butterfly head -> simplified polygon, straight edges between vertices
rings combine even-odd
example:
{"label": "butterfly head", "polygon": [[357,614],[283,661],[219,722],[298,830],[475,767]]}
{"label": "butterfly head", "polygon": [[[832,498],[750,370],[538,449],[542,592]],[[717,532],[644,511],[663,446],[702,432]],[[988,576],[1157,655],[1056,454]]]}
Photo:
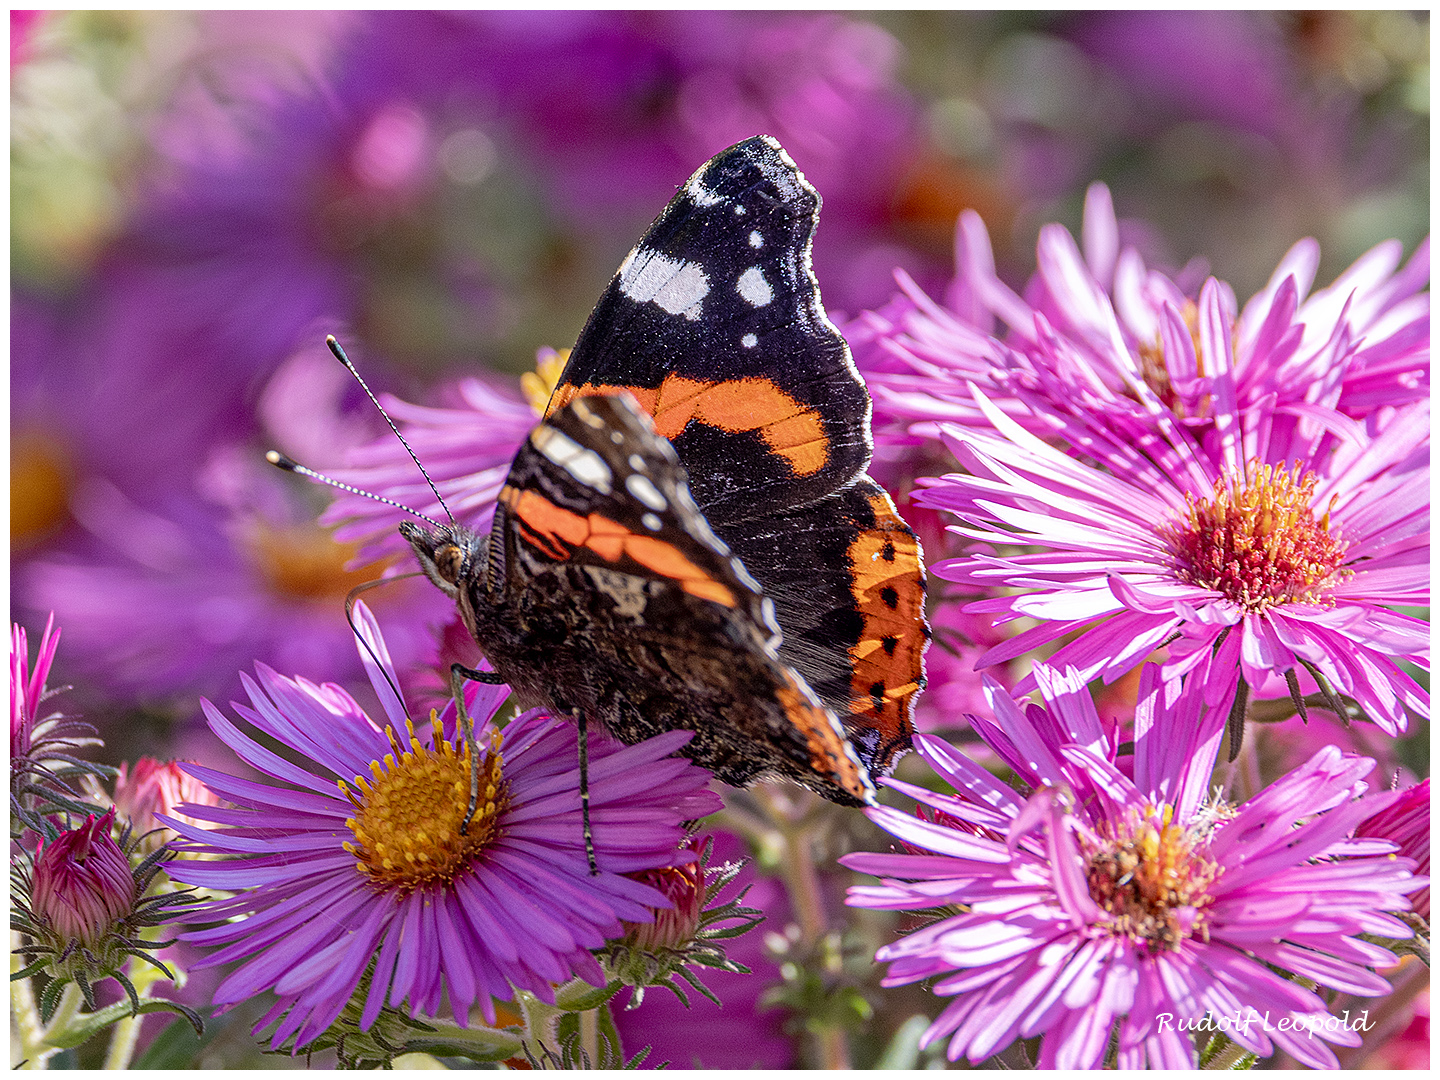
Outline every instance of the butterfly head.
{"label": "butterfly head", "polygon": [[403,522],[399,527],[400,533],[410,544],[427,576],[452,599],[460,598],[466,583],[482,576],[488,559],[487,540],[465,526],[454,524],[431,529],[414,522]]}

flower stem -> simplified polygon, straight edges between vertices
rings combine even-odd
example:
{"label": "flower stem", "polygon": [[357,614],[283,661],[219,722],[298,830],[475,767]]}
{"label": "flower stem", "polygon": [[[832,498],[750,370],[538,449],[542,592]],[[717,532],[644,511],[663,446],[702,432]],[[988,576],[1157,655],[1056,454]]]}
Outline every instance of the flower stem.
{"label": "flower stem", "polygon": [[578,1014],[580,1049],[592,1069],[600,1067],[600,1044],[598,1012],[593,1009]]}
{"label": "flower stem", "polygon": [[[799,944],[805,955],[814,955],[829,928],[820,880],[813,856],[815,816],[806,812],[816,800],[807,794],[798,796],[790,789],[780,789],[768,784],[761,784],[752,789],[758,803],[765,811],[781,843],[777,868],[785,884],[800,933]],[[843,1029],[832,1024],[812,1027],[817,1040],[817,1067],[825,1069],[847,1069],[851,1067],[846,1036]]]}
{"label": "flower stem", "polygon": [[[44,1049],[44,1030],[39,1018],[31,979],[27,978],[11,982],[12,1015],[19,1044],[12,1049],[12,1068],[35,1069],[42,1068],[45,1059],[56,1051]],[[23,965],[23,958],[18,949],[22,942],[20,936],[12,932],[11,971],[18,971]]]}
{"label": "flower stem", "polygon": [[134,1053],[144,1016],[128,1016],[119,1020],[113,1025],[110,1042],[103,1068],[107,1070],[128,1068]]}

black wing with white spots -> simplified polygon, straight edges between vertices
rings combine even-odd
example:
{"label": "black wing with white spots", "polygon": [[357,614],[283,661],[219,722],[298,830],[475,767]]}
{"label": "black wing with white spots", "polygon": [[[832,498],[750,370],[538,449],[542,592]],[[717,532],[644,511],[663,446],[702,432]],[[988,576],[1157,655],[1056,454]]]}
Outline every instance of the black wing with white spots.
{"label": "black wing with white spots", "polygon": [[690,473],[696,499],[716,528],[821,497],[844,486],[867,467],[870,458],[869,399],[845,343],[825,313],[809,258],[821,200],[777,142],[763,135],[738,144],[709,161],[682,188],[623,263],[581,333],[548,410],[553,412],[578,395],[631,392],[686,462],[704,462]]}

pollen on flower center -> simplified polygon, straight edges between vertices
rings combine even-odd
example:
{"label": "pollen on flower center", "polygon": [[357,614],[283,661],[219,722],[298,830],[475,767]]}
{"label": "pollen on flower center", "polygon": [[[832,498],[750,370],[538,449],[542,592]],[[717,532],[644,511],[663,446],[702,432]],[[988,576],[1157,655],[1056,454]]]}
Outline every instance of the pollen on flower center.
{"label": "pollen on flower center", "polygon": [[1176,949],[1182,940],[1195,936],[1206,939],[1205,915],[1220,868],[1210,856],[1203,835],[1173,823],[1172,808],[1167,806],[1158,822],[1153,816],[1137,814],[1110,837],[1099,837],[1089,854],[1087,878],[1091,897],[1109,916],[1109,930],[1147,945],[1151,953]]}
{"label": "pollen on flower center", "polygon": [[1310,505],[1318,478],[1296,464],[1290,468],[1250,462],[1246,484],[1227,483],[1207,502],[1189,497],[1185,518],[1160,530],[1160,535],[1171,544],[1182,580],[1215,591],[1250,611],[1262,611],[1275,604],[1324,601],[1330,588],[1348,573],[1341,564],[1348,545],[1333,534],[1328,510],[1317,519]]}
{"label": "pollen on flower center", "polygon": [[357,869],[383,888],[407,890],[430,883],[446,883],[454,879],[492,839],[498,814],[504,809],[499,732],[494,733],[488,754],[480,768],[480,791],[476,813],[463,836],[460,830],[468,805],[470,792],[470,748],[459,750],[436,731],[435,750],[422,746],[408,720],[409,748],[401,750],[393,730],[390,736],[393,753],[371,765],[371,778],[357,777],[352,785],[340,785],[357,814],[346,822],[356,839],[343,847],[357,858]]}

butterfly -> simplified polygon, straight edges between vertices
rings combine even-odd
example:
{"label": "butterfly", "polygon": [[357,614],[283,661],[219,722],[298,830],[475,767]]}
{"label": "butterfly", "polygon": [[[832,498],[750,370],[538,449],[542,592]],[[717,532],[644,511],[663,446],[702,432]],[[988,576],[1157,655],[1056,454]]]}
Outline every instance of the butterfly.
{"label": "butterfly", "polygon": [[400,526],[429,577],[451,597],[495,674],[467,673],[509,684],[520,703],[597,724],[627,744],[676,728],[695,732],[682,753],[733,786],[779,777],[847,806],[874,802],[873,784],[911,744],[914,697],[924,686],[923,655],[931,635],[924,616],[925,581],[919,543],[881,487],[865,474],[871,458],[870,399],[842,337],[826,315],[809,259],[821,200],[777,141],[760,135],[721,152],[690,177],[623,262],[583,328],[541,420],[515,455],[488,535],[457,524]]}

